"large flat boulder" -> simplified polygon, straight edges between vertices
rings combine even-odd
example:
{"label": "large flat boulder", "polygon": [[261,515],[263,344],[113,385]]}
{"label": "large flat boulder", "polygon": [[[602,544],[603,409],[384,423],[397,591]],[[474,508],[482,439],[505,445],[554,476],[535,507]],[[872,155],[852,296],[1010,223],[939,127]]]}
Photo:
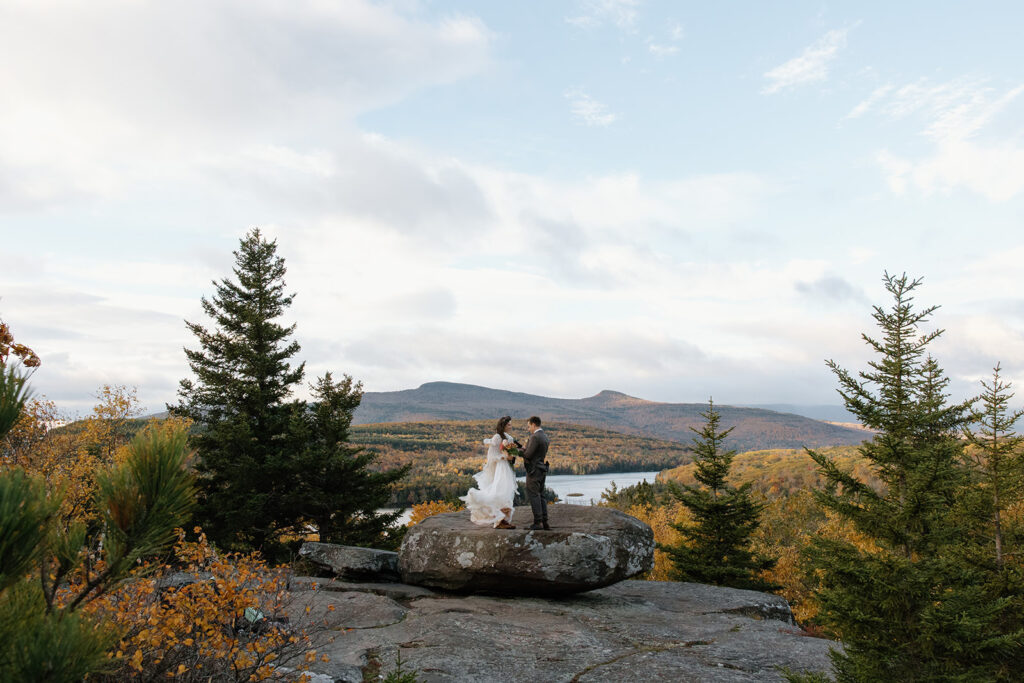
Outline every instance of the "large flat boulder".
{"label": "large flat boulder", "polygon": [[[560,598],[471,595],[439,593],[395,604],[374,594],[371,601],[333,599],[337,592],[324,593],[327,603],[315,602],[311,613],[332,619],[334,639],[318,648],[318,654],[329,655],[329,663],[315,662],[312,670],[333,675],[336,680],[361,680],[339,677],[337,671],[362,671],[369,681],[394,671],[399,655],[405,671],[415,671],[421,683],[515,683],[519,681],[618,683],[623,681],[784,682],[782,670],[828,672],[831,668],[829,649],[842,647],[836,642],[810,637],[794,625],[785,599],[765,593],[688,583],[627,581],[601,589]],[[335,611],[325,612],[325,604],[336,604]]]}
{"label": "large flat boulder", "polygon": [[395,582],[399,580],[397,552],[316,542],[303,542],[298,554],[317,565],[330,571],[338,578],[353,581]]}
{"label": "large flat boulder", "polygon": [[650,527],[637,519],[611,508],[552,504],[549,508],[551,531],[532,531],[525,528],[532,522],[532,515],[528,507],[515,507],[513,522],[519,527],[513,531],[472,524],[467,511],[431,516],[409,530],[398,553],[399,570],[404,583],[464,593],[482,592],[509,595],[566,595],[608,586],[650,570],[653,566],[654,539]]}

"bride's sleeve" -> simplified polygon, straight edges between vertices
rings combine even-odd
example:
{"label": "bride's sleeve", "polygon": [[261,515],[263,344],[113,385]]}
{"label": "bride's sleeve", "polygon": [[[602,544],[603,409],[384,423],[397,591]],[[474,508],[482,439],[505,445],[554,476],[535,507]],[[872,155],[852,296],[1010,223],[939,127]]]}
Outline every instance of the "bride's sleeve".
{"label": "bride's sleeve", "polygon": [[501,454],[500,447],[500,437],[496,435],[489,439],[484,439],[484,443],[488,446],[486,457],[488,462],[499,459]]}

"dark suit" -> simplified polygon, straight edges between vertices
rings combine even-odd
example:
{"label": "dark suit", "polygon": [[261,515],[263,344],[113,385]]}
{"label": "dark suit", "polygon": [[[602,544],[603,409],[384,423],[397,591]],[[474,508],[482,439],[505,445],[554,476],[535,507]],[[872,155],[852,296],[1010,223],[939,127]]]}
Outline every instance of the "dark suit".
{"label": "dark suit", "polygon": [[534,525],[547,524],[548,518],[546,501],[543,496],[548,465],[545,461],[550,441],[543,429],[538,429],[529,438],[522,454],[526,475],[525,487],[533,514],[533,521]]}

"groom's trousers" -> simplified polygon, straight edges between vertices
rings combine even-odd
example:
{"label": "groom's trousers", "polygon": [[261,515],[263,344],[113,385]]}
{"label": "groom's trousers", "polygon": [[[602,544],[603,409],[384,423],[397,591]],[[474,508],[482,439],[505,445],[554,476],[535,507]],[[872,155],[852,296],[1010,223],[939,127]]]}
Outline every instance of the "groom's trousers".
{"label": "groom's trousers", "polygon": [[547,503],[543,495],[545,487],[546,471],[541,471],[537,468],[532,471],[527,473],[525,485],[527,495],[532,511],[534,524],[543,524],[548,522]]}

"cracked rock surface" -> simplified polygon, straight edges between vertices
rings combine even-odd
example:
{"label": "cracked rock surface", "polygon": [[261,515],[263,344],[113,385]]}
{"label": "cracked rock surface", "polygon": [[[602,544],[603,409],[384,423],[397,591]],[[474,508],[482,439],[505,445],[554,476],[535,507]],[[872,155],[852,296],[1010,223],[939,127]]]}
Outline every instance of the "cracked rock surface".
{"label": "cracked rock surface", "polygon": [[308,618],[326,618],[331,624],[333,641],[317,649],[330,656],[330,663],[317,663],[315,670],[337,681],[361,680],[362,672],[385,674],[393,669],[399,652],[405,670],[417,670],[418,681],[508,682],[526,680],[561,682],[649,680],[722,681],[784,681],[780,666],[797,671],[829,671],[828,649],[838,644],[805,636],[794,625],[785,599],[764,593],[685,583],[626,581],[610,587],[560,598],[435,594],[397,599],[356,591],[306,591],[294,593],[296,601],[314,601]]}
{"label": "cracked rock surface", "polygon": [[604,587],[649,570],[653,567],[654,538],[650,526],[610,507],[563,505],[549,505],[551,531],[529,531],[532,515],[528,507],[515,507],[513,521],[519,528],[512,531],[472,524],[468,511],[432,515],[409,530],[398,553],[398,566],[404,583],[466,593],[481,592],[515,595],[562,595]]}

